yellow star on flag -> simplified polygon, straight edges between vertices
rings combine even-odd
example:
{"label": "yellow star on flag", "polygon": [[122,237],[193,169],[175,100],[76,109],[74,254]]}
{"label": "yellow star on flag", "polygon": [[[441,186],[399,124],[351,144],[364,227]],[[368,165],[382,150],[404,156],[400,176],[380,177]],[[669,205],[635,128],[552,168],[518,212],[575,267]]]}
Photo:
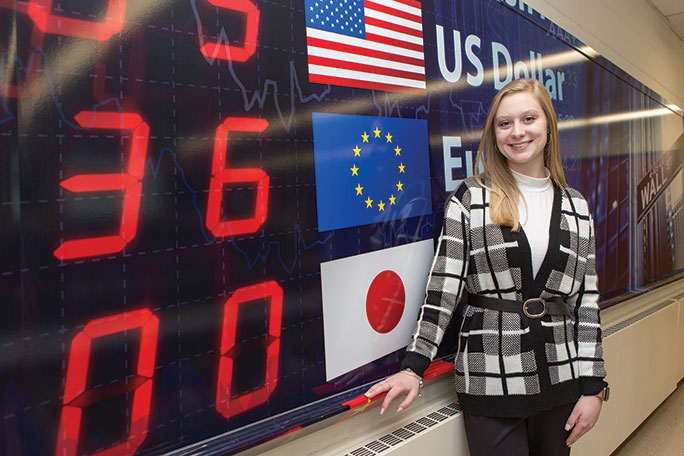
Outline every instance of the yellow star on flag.
{"label": "yellow star on flag", "polygon": [[369,196],[366,201],[365,199],[366,206],[367,204],[366,208],[371,208],[372,206],[373,199],[372,201]]}
{"label": "yellow star on flag", "polygon": [[400,180],[397,185],[396,183],[397,189],[399,191],[403,191],[403,182],[402,184]]}
{"label": "yellow star on flag", "polygon": [[392,141],[392,137],[390,133],[389,133],[385,136],[387,140],[387,143],[391,143]]}
{"label": "yellow star on flag", "polygon": [[396,197],[395,198],[393,194],[392,195],[391,194],[389,198],[390,204],[391,205],[395,205]]}
{"label": "yellow star on flag", "polygon": [[372,131],[375,133],[375,138],[379,138],[380,137],[381,129],[380,131],[376,125],[376,129]]}
{"label": "yellow star on flag", "polygon": [[363,135],[361,135],[363,139],[362,143],[363,142],[368,143],[368,141],[369,135],[364,131]]}
{"label": "yellow star on flag", "polygon": [[405,167],[406,166],[402,164],[404,163],[400,163],[400,165],[398,165],[399,171],[401,173],[405,173],[404,169]]}
{"label": "yellow star on flag", "polygon": [[355,187],[356,193],[357,191],[356,195],[362,195],[362,191],[364,187],[360,186],[360,184],[357,184],[357,187]]}
{"label": "yellow star on flag", "polygon": [[358,176],[358,172],[359,168],[354,164],[352,168],[349,169],[352,171],[352,176]]}
{"label": "yellow star on flag", "polygon": [[394,150],[396,151],[395,156],[399,156],[401,155],[400,152],[402,150],[398,145]]}
{"label": "yellow star on flag", "polygon": [[382,200],[378,203],[379,211],[384,211],[385,203],[384,204]]}
{"label": "yellow star on flag", "polygon": [[359,146],[357,144],[356,147],[353,149],[352,149],[354,153],[354,157],[360,157],[360,153],[361,149],[357,147]]}

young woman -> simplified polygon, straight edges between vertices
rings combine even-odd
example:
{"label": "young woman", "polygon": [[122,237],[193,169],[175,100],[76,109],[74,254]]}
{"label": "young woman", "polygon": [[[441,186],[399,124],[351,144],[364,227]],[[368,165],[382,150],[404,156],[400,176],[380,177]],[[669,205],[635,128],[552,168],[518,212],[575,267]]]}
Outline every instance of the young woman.
{"label": "young woman", "polygon": [[535,79],[511,81],[495,96],[488,114],[475,166],[483,164],[484,173],[464,181],[450,196],[446,206],[444,224],[430,274],[426,297],[400,372],[373,386],[366,394],[371,397],[388,392],[380,410],[382,414],[395,397],[406,394],[397,411],[405,409],[417,395],[422,374],[436,354],[440,342],[464,289],[470,294],[460,323],[458,352],[455,361],[456,389],[463,412],[471,456],[520,455],[568,455],[570,446],[595,425],[607,390],[601,343],[593,223],[586,200],[577,191],[566,186],[560,158],[557,123],[549,92]]}

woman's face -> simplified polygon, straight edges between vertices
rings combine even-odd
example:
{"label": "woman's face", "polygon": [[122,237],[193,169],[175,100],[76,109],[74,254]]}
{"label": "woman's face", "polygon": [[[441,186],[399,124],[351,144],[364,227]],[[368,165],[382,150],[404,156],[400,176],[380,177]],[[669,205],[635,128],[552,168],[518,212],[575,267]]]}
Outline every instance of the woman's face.
{"label": "woman's face", "polygon": [[547,142],[547,119],[541,106],[534,95],[528,90],[507,95],[502,98],[495,115],[494,128],[498,148],[507,160],[509,167],[515,171],[533,177],[545,178],[544,163],[544,148]]}

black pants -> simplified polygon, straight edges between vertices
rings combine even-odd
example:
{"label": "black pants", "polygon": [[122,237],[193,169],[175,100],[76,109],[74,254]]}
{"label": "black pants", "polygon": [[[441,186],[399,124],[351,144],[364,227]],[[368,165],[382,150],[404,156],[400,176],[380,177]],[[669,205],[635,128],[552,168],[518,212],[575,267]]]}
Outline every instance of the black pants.
{"label": "black pants", "polygon": [[502,418],[488,417],[464,413],[465,428],[471,456],[568,456],[570,451],[565,442],[570,433],[564,429],[565,424],[573,409],[574,404],[569,404],[552,409],[527,418]]}

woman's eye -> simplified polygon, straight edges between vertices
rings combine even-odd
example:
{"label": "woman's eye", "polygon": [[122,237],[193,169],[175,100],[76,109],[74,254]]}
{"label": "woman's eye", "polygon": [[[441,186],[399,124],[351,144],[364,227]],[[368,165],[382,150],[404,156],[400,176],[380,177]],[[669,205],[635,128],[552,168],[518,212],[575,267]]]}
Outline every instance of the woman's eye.
{"label": "woman's eye", "polygon": [[499,127],[503,128],[509,125],[511,123],[508,121],[502,121],[500,122],[499,123]]}
{"label": "woman's eye", "polygon": [[535,117],[533,116],[526,116],[525,119],[526,122],[531,122],[535,120]]}

